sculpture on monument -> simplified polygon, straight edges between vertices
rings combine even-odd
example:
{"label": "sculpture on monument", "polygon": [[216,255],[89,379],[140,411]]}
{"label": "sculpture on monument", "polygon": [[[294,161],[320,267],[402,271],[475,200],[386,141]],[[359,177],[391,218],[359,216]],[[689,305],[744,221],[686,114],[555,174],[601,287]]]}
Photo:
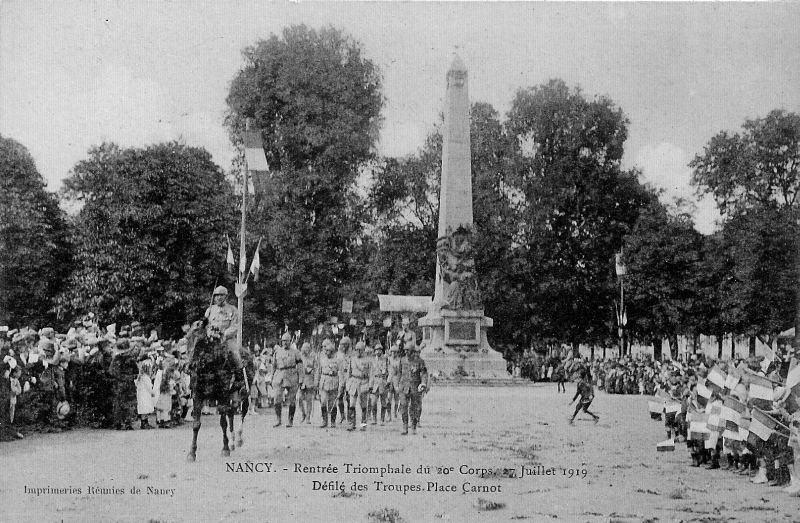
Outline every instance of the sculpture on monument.
{"label": "sculpture on monument", "polygon": [[475,272],[475,267],[472,244],[473,229],[469,226],[461,225],[454,231],[448,226],[446,230],[446,235],[437,239],[437,255],[440,266],[441,276],[445,285],[442,307],[455,310],[476,310],[482,308],[481,297]]}

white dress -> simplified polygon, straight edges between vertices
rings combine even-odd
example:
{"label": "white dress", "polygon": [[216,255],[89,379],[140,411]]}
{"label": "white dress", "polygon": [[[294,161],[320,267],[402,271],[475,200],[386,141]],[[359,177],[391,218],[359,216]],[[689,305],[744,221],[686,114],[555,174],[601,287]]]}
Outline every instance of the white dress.
{"label": "white dress", "polygon": [[153,385],[149,376],[145,374],[140,374],[135,381],[137,393],[137,413],[140,415],[147,415],[154,412],[153,391]]}

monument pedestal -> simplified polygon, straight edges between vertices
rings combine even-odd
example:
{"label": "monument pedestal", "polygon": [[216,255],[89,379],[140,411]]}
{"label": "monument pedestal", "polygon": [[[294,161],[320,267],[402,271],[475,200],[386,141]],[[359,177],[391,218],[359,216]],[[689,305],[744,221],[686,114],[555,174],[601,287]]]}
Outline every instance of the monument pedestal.
{"label": "monument pedestal", "polygon": [[502,355],[490,347],[487,337],[487,328],[492,327],[494,321],[484,315],[484,310],[457,310],[441,309],[431,311],[417,323],[423,330],[423,340],[426,345],[421,354],[430,375],[446,379],[491,378],[512,378],[507,371],[506,362]]}

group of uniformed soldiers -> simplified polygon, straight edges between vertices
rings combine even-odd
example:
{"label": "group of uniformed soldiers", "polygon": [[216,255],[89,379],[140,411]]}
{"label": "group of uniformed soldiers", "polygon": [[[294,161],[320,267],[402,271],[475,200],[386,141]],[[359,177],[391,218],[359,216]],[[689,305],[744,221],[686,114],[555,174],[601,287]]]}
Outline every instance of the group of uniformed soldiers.
{"label": "group of uniformed soldiers", "polygon": [[387,356],[379,341],[370,348],[363,340],[354,344],[348,336],[341,337],[337,349],[332,338],[322,340],[320,353],[315,353],[309,343],[304,343],[299,352],[293,345],[291,335],[287,332],[282,336],[280,347],[276,347],[273,357],[273,373],[271,381],[276,419],[275,428],[281,425],[284,405],[288,406],[287,428],[293,425],[297,402],[301,405],[302,421],[310,423],[313,400],[318,396],[321,404],[322,428],[335,427],[338,416],[342,425],[347,424],[349,432],[356,430],[357,410],[360,410],[360,429],[364,431],[369,423],[377,425],[379,410],[381,424],[396,418],[398,409],[403,422],[403,435],[408,434],[410,421],[412,434],[416,432],[421,413],[422,399],[429,386],[429,378],[425,364],[419,355],[420,349],[412,332],[406,332],[403,341],[404,355],[400,343],[392,345]]}

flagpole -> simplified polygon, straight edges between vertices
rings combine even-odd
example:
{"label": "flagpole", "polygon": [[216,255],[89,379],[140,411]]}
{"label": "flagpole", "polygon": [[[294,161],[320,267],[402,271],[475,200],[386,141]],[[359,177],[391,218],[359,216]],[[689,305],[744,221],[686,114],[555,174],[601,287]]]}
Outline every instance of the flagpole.
{"label": "flagpole", "polygon": [[[239,273],[238,278],[238,286],[240,291],[237,296],[238,300],[239,322],[237,329],[237,343],[241,354],[242,349],[243,333],[244,299],[244,271],[246,268],[245,258],[246,252],[245,238],[246,230],[246,209],[249,167],[245,160],[245,166],[243,178],[241,214],[240,243]],[[249,131],[251,126],[251,118],[246,118],[246,130]]]}

